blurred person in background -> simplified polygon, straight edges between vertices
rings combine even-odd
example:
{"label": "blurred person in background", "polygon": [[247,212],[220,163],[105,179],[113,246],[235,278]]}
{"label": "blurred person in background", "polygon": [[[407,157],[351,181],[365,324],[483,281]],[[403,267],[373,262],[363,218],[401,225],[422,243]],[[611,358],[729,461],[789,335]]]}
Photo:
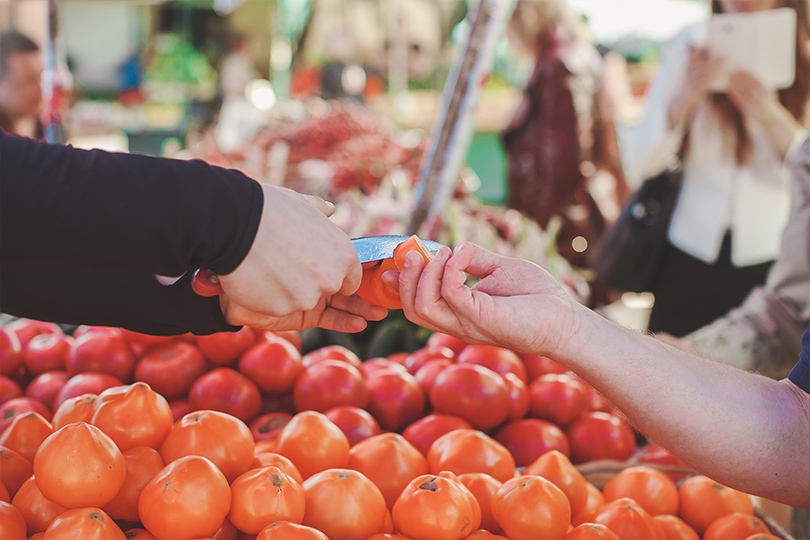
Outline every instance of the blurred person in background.
{"label": "blurred person in background", "polygon": [[228,51],[220,64],[219,73],[219,80],[222,102],[217,123],[214,128],[214,137],[219,148],[226,152],[239,152],[265,124],[265,115],[251,101],[246,94],[251,81],[259,79],[260,75],[254,64],[253,41],[249,36],[238,34],[229,38]]}
{"label": "blurred person in background", "polygon": [[648,94],[644,116],[638,124],[620,129],[623,166],[629,182],[635,186],[668,167],[680,154],[684,172],[683,183],[668,231],[668,240],[658,276],[652,288],[655,299],[648,330],[682,336],[704,326],[740,304],[753,287],[763,284],[780,250],[780,239],[790,211],[790,173],[785,163],[795,154],[806,133],[807,106],[810,95],[810,65],[808,7],[807,0],[712,0],[712,13],[754,12],[785,7],[793,8],[797,14],[795,79],[791,87],[776,92],[769,89],[748,72],[738,71],[731,74],[726,92],[710,91],[723,69],[723,58],[712,57],[708,49],[700,45],[705,27],[701,23],[685,28],[663,48],[659,70]]}
{"label": "blurred person in background", "polygon": [[618,208],[628,189],[621,167],[613,113],[604,84],[604,62],[590,35],[584,19],[572,10],[565,0],[518,0],[508,25],[507,34],[511,44],[518,54],[529,55],[535,66],[523,92],[523,97],[515,115],[502,133],[502,139],[508,158],[508,206],[517,209],[546,228],[555,215],[563,221],[556,241],[559,252],[575,266],[588,268],[591,263],[589,246],[595,245],[608,222],[618,216]]}
{"label": "blurred person in background", "polygon": [[28,37],[14,30],[0,33],[0,128],[5,132],[42,140],[44,136],[41,118],[43,100],[41,84],[41,76],[44,68],[39,46]]}

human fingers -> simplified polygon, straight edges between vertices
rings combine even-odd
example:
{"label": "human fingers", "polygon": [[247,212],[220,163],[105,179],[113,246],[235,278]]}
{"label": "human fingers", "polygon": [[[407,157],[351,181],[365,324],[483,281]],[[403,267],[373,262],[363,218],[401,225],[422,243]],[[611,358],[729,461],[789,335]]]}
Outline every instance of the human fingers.
{"label": "human fingers", "polygon": [[356,295],[348,295],[336,294],[329,300],[328,305],[335,309],[359,316],[366,320],[380,321],[387,316],[388,310],[384,307],[371,304]]}
{"label": "human fingers", "polygon": [[440,296],[441,282],[444,267],[451,254],[450,250],[442,247],[433,259],[425,266],[422,257],[415,253],[407,253],[403,267],[399,273],[398,290],[405,315],[411,322],[435,331],[444,331],[455,326],[457,319]]}
{"label": "human fingers", "polygon": [[329,218],[334,212],[336,207],[333,203],[313,195],[300,193],[296,191],[285,188],[279,188],[285,190],[286,193],[291,196],[299,199],[305,203],[317,209]]}

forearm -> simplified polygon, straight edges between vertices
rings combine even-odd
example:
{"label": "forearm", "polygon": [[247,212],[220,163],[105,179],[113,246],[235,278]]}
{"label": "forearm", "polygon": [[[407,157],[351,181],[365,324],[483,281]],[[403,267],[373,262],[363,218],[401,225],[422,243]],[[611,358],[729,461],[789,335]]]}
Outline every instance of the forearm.
{"label": "forearm", "polygon": [[577,339],[567,341],[579,347],[569,347],[556,357],[592,384],[609,399],[647,436],[666,447],[688,464],[705,474],[732,487],[798,506],[810,505],[810,466],[805,458],[810,444],[810,397],[787,381],[776,381],[684,353],[653,338],[622,328],[591,312],[582,312]]}

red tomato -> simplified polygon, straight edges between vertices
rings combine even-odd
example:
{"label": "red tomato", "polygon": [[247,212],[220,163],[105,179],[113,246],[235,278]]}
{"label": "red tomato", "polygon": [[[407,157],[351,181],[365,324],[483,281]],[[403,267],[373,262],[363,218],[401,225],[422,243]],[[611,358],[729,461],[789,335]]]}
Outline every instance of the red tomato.
{"label": "red tomato", "polygon": [[278,521],[291,521],[299,524],[304,519],[305,505],[305,498],[303,489],[299,483],[275,466],[250,470],[241,475],[231,484],[232,500],[229,519],[236,528],[246,534],[257,534],[264,528]]}
{"label": "red tomato", "polygon": [[7,490],[12,499],[26,480],[32,476],[33,470],[31,463],[25,458],[15,451],[4,447],[0,446],[0,481]]}
{"label": "red tomato", "polygon": [[0,434],[9,426],[16,416],[29,412],[36,412],[49,421],[52,419],[52,412],[43,404],[35,399],[27,397],[20,397],[11,399],[0,405]]}
{"label": "red tomato", "polygon": [[522,382],[527,383],[528,381],[526,368],[521,358],[515,353],[508,349],[487,345],[468,345],[458,356],[458,363],[470,363],[480,365],[488,368],[502,375],[508,373],[512,373],[518,377]]}
{"label": "red tomato", "polygon": [[194,412],[194,406],[193,408],[187,399],[176,399],[169,402],[170,410],[171,408],[174,423],[180,420],[187,414]]}
{"label": "red tomato", "polygon": [[347,405],[342,405],[329,409],[324,413],[346,436],[351,447],[363,440],[381,433],[381,429],[375,418],[367,411],[358,407]]}
{"label": "red tomato", "polygon": [[166,399],[154,391],[145,382],[136,382],[131,385],[114,387],[103,391],[95,401],[91,423],[110,436],[122,452],[137,446],[146,446],[158,449],[173,426],[173,415]]}
{"label": "red tomato", "polygon": [[72,376],[65,384],[57,395],[54,401],[54,407],[58,408],[65,400],[85,394],[98,394],[111,387],[124,385],[121,380],[107,373],[95,372],[88,372]]}
{"label": "red tomato", "polygon": [[289,422],[292,417],[290,413],[277,412],[264,414],[254,419],[249,425],[252,434],[255,442],[266,440],[272,440],[276,439],[285,425]]}
{"label": "red tomato", "polygon": [[385,370],[380,370],[368,376],[367,385],[370,396],[367,409],[379,423],[380,427],[385,430],[398,431],[423,415],[425,407],[425,395],[415,378],[409,374]]}
{"label": "red tomato", "polygon": [[339,345],[329,345],[313,351],[303,356],[302,361],[304,368],[323,360],[339,360],[347,362],[351,364],[358,369],[362,369],[362,362],[356,354],[347,348]]}
{"label": "red tomato", "polygon": [[174,425],[159,450],[164,463],[168,464],[181,457],[195,455],[206,457],[221,471],[230,482],[250,468],[253,460],[255,445],[250,430],[246,424],[232,415],[212,410],[201,410],[187,415],[179,422]]}
{"label": "red tomato", "polygon": [[242,374],[231,368],[219,367],[203,375],[196,380],[189,391],[189,402],[194,409],[201,410],[207,409],[224,412],[234,416],[245,422],[249,422],[259,414],[261,407],[261,394],[256,384]]}
{"label": "red tomato", "polygon": [[172,341],[178,337],[170,336],[148,335],[122,328],[120,330],[122,336],[130,346],[136,356],[140,357],[150,350],[158,346]]}
{"label": "red tomato", "polygon": [[550,421],[564,427],[578,417],[587,407],[587,387],[580,381],[566,374],[546,374],[532,381],[529,386],[530,400],[530,408],[529,412],[532,417]]}
{"label": "red tomato", "polygon": [[29,374],[35,376],[48,371],[65,370],[68,356],[73,343],[73,338],[60,332],[53,332],[34,336],[29,342],[23,353],[23,362]]}
{"label": "red tomato", "polygon": [[456,416],[432,413],[417,420],[405,428],[402,433],[403,437],[416,447],[422,454],[426,455],[434,441],[443,435],[457,429],[472,429],[470,423],[460,417]]}
{"label": "red tomato", "polygon": [[174,539],[211,537],[220,528],[229,511],[231,502],[231,492],[225,476],[210,460],[198,455],[188,455],[169,463],[144,486],[138,501],[138,511],[140,519],[146,529],[158,538],[170,538]]}
{"label": "red tomato", "polygon": [[430,402],[438,412],[459,416],[465,419],[476,429],[486,430],[496,427],[506,420],[510,411],[509,396],[509,388],[501,376],[488,368],[470,363],[459,363],[448,367],[439,374],[430,393]]}
{"label": "red tomato", "polygon": [[[467,473],[458,475],[458,479],[466,486],[475,497],[481,508],[481,530],[484,529],[490,533],[497,533],[501,531],[501,527],[493,515],[491,507],[491,501],[493,497],[502,484],[502,482],[485,473]],[[492,540],[496,538],[504,538],[502,537],[493,537]],[[478,538],[473,535],[473,539]]]}
{"label": "red tomato", "polygon": [[502,482],[514,477],[516,464],[513,457],[505,447],[481,431],[473,429],[463,429],[452,431],[438,438],[430,447],[426,456],[430,473],[436,474],[446,470],[452,471],[455,475],[477,472],[485,473]]}
{"label": "red tomato", "polygon": [[566,435],[561,428],[554,424],[545,420],[526,418],[510,422],[496,432],[494,438],[506,447],[514,457],[517,466],[521,467],[529,465],[541,455],[551,450],[556,450],[566,455],[570,455],[570,446]]}
{"label": "red tomato", "polygon": [[185,397],[194,381],[207,371],[207,364],[198,348],[189,342],[181,340],[176,340],[156,347],[144,355],[139,361],[135,369],[135,376],[137,380],[145,382],[155,391],[161,394],[168,400]]}
{"label": "red tomato", "polygon": [[35,479],[32,475],[21,486],[14,497],[12,503],[21,513],[26,523],[29,535],[45,531],[52,521],[59,515],[68,509],[49,500],[43,496],[36,483]]}
{"label": "red tomato", "polygon": [[550,373],[561,374],[568,372],[566,367],[545,356],[529,354],[520,354],[527,371],[528,381],[530,382],[539,377]]}
{"label": "red tomato", "polygon": [[509,392],[508,394],[510,403],[508,416],[507,420],[516,420],[525,417],[528,412],[530,405],[530,396],[528,388],[524,382],[516,375],[510,372],[502,375],[508,387]]}
{"label": "red tomato", "polygon": [[385,369],[402,373],[407,373],[407,369],[403,365],[388,358],[379,357],[369,359],[363,362],[362,368],[365,375],[367,376],[373,372],[381,369]]}
{"label": "red tomato", "polygon": [[570,506],[567,496],[555,485],[541,476],[531,475],[524,475],[507,480],[496,492],[491,501],[492,513],[508,538],[538,538],[559,540],[565,535],[570,524]]}
{"label": "red tomato", "polygon": [[290,391],[303,368],[300,352],[288,340],[269,333],[264,338],[253,345],[242,354],[238,362],[238,370],[256,383],[263,392],[282,393]]}
{"label": "red tomato", "polygon": [[278,439],[278,453],[288,458],[296,467],[305,479],[319,472],[333,468],[344,468],[348,462],[350,449],[348,440],[343,432],[323,414],[315,411],[304,411],[295,415],[284,428]]}
{"label": "red tomato", "polygon": [[389,509],[391,508],[406,485],[414,478],[428,473],[428,464],[425,456],[421,453],[401,435],[394,433],[382,433],[366,439],[353,446],[350,450],[347,468],[359,471],[372,481],[379,488]]}
{"label": "red tomato", "polygon": [[123,452],[124,459],[126,464],[126,474],[124,482],[114,498],[102,508],[112,519],[134,522],[140,521],[138,513],[138,499],[145,485],[162,470],[165,464],[156,449],[145,446],[135,446]]}
{"label": "red tomato", "polygon": [[15,398],[23,396],[23,391],[19,384],[12,379],[4,375],[0,375],[0,404],[4,403],[9,400]]}
{"label": "red tomato", "polygon": [[293,389],[293,400],[297,411],[311,410],[322,412],[340,405],[349,405],[362,408],[368,404],[369,398],[369,393],[366,381],[361,370],[344,361],[326,359],[306,367],[296,379]]}
{"label": "red tomato", "polygon": [[444,360],[450,363],[455,363],[456,357],[452,350],[446,347],[425,347],[414,352],[408,355],[403,362],[403,366],[407,369],[410,374],[415,375],[422,366],[431,361],[436,360]]}
{"label": "red tomato", "polygon": [[61,403],[54,413],[52,424],[55,431],[68,424],[80,422],[90,423],[94,410],[95,402],[98,396],[92,393],[86,393],[75,397],[69,398]]}
{"label": "red tomato", "polygon": [[115,521],[102,510],[94,507],[82,507],[68,510],[56,518],[49,526],[43,535],[42,540],[52,540],[70,538],[79,538],[91,540],[125,540],[125,535]]}
{"label": "red tomato", "polygon": [[633,500],[629,498],[620,498],[615,500],[608,502],[595,512],[590,520],[596,523],[605,525],[621,538],[628,540],[664,540],[663,534],[654,519]]}
{"label": "red tomato", "polygon": [[600,459],[611,459],[621,461],[627,460],[635,453],[636,441],[634,432],[624,421],[612,414],[597,411],[584,413],[567,427],[566,431],[571,447],[571,454],[573,463],[580,463]]}
{"label": "red tomato", "polygon": [[414,376],[425,394],[425,395],[429,395],[437,377],[445,368],[456,362],[451,360],[442,358],[443,359],[433,359],[426,362],[415,372]]}
{"label": "red tomato", "polygon": [[22,349],[24,349],[33,337],[40,334],[49,333],[63,333],[60,327],[56,323],[24,318],[20,318],[8,324],[5,328],[14,333],[18,339]]}
{"label": "red tomato", "polygon": [[25,395],[38,400],[50,409],[53,409],[55,399],[68,380],[68,374],[64,371],[49,371],[37,375],[28,385],[25,391]]}
{"label": "red tomato", "polygon": [[336,468],[322,471],[306,479],[303,484],[305,496],[305,512],[302,524],[323,531],[331,540],[345,540],[365,538],[380,531],[383,526],[386,514],[386,505],[383,495],[374,483],[361,473],[353,470]]}
{"label": "red tomato", "polygon": [[299,331],[292,330],[284,331],[265,332],[265,338],[268,333],[273,334],[286,340],[290,342],[296,349],[300,353],[302,349],[303,339],[302,333]]}
{"label": "red tomato", "polygon": [[70,376],[88,372],[98,372],[110,374],[123,382],[131,380],[136,361],[135,357],[123,336],[101,331],[91,331],[84,334],[72,342],[66,362],[66,370]]}
{"label": "red tomato", "polygon": [[15,417],[11,424],[0,434],[0,446],[13,450],[32,463],[38,449],[44,440],[54,432],[52,424],[39,414],[35,412],[26,412]]}
{"label": "red tomato", "polygon": [[457,356],[468,344],[468,343],[458,338],[445,334],[436,332],[429,337],[427,342],[427,346],[432,347],[445,347],[450,348]]}
{"label": "red tomato", "polygon": [[256,342],[256,333],[249,327],[246,326],[235,332],[221,332],[208,335],[196,336],[196,343],[205,358],[214,365],[219,366],[229,366],[235,362],[240,356],[244,352],[252,345]]}
{"label": "red tomato", "polygon": [[20,340],[15,332],[7,327],[0,327],[0,374],[8,376],[16,374],[19,368],[23,363],[23,349]]}

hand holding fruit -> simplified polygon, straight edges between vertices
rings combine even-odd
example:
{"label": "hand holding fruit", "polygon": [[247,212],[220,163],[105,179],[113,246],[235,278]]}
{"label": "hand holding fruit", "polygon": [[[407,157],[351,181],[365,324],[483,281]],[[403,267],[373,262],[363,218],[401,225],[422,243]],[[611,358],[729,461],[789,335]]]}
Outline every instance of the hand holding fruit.
{"label": "hand holding fruit", "polygon": [[[547,272],[537,265],[528,261],[500,256],[469,243],[462,243],[452,253],[447,249],[441,249],[434,260],[425,266],[422,257],[415,253],[407,255],[404,265],[396,280],[396,272],[388,272],[383,279],[398,288],[405,314],[412,322],[428,328],[450,334],[472,343],[492,344],[524,352],[552,351],[567,341],[577,323],[577,304]],[[471,287],[465,285],[468,273],[482,279]]]}
{"label": "hand holding fruit", "polygon": [[363,272],[350,240],[343,231],[327,219],[335,209],[332,205],[317,197],[303,195],[287,189],[264,185],[263,209],[258,231],[248,254],[234,272],[218,277],[224,293],[220,298],[223,313],[230,324],[245,324],[271,329],[297,329],[317,325],[344,331],[358,331],[365,327],[364,319],[384,317],[368,304],[347,297],[357,291]]}

